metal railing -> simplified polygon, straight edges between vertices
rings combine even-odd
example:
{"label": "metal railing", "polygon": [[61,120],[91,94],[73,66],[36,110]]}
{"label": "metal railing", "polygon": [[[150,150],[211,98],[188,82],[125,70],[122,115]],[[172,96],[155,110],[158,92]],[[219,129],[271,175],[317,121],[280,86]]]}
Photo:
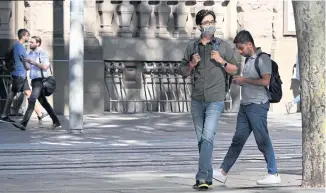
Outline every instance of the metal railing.
{"label": "metal railing", "polygon": [[[180,62],[126,62],[104,61],[105,65],[105,81],[108,97],[106,100],[107,105],[106,110],[110,112],[190,112],[191,92],[193,77],[192,75],[186,78],[182,77],[179,71]],[[229,104],[227,108],[231,108],[232,102],[230,97],[225,102]]]}
{"label": "metal railing", "polygon": [[[5,103],[7,99],[8,94],[11,88],[11,75],[5,67],[4,57],[0,57],[0,93],[1,91],[0,100],[0,113],[2,113],[3,112]],[[13,115],[22,115],[24,112],[24,107],[23,109],[25,96],[23,93],[18,93],[15,97],[13,101],[13,103],[10,109],[8,109],[8,114]]]}

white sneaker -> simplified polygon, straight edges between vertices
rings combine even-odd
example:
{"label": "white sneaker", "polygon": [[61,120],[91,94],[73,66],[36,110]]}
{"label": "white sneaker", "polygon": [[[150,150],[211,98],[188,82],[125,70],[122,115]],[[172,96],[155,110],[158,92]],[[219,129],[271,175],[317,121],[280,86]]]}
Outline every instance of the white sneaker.
{"label": "white sneaker", "polygon": [[273,174],[269,174],[267,175],[266,175],[264,179],[260,180],[257,180],[257,185],[272,185],[279,184],[281,183],[281,179],[279,174],[271,175]]}
{"label": "white sneaker", "polygon": [[287,114],[290,114],[291,113],[291,109],[293,105],[293,103],[291,102],[289,102],[285,104]]}
{"label": "white sneaker", "polygon": [[221,171],[221,169],[219,170],[214,170],[213,173],[213,179],[217,180],[218,182],[225,183],[227,179],[227,176],[223,175]]}

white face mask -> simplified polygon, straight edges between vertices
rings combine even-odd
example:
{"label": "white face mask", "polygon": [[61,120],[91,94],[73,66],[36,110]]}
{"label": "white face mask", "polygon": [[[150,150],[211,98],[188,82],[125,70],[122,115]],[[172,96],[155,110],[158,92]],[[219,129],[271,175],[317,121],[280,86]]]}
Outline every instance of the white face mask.
{"label": "white face mask", "polygon": [[201,28],[201,31],[202,35],[213,35],[214,34],[216,30],[216,26],[212,25],[213,26],[205,26]]}

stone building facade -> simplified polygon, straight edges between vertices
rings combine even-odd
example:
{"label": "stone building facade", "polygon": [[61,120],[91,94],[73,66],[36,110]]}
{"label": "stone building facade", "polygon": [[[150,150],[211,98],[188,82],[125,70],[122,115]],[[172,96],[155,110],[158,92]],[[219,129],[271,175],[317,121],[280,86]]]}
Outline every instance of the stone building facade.
{"label": "stone building facade", "polygon": [[[293,23],[290,12],[292,8],[285,2],[276,0],[256,0],[204,1],[126,1],[85,0],[84,19],[85,23],[84,28],[85,51],[84,60],[84,113],[102,113],[106,111],[130,112],[153,111],[163,111],[182,112],[189,111],[189,98],[191,78],[184,80],[178,75],[177,67],[188,42],[200,35],[194,21],[195,15],[202,8],[213,10],[217,16],[217,30],[215,35],[228,41],[232,44],[232,40],[238,31],[242,29],[248,30],[253,34],[256,45],[262,48],[266,52],[271,53],[272,57],[279,65],[279,69],[283,82],[284,97],[280,104],[272,104],[272,112],[285,113],[284,102],[291,100],[293,96],[290,87],[293,67],[297,51],[296,34],[288,30]],[[43,47],[48,50],[51,56],[54,72],[58,85],[56,93],[51,97],[55,110],[59,114],[68,114],[69,36],[69,0],[61,1],[0,1],[0,48],[1,52],[8,49],[16,37],[16,33],[19,28],[27,28],[32,34],[41,36],[43,40]],[[237,111],[240,98],[240,88],[233,85],[231,89],[232,102],[227,105],[227,111]],[[243,58],[238,56],[239,62],[243,63]]]}

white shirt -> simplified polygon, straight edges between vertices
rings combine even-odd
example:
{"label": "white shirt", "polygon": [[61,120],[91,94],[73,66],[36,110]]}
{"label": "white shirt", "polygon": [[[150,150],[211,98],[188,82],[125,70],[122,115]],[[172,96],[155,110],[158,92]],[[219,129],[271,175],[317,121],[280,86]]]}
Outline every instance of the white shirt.
{"label": "white shirt", "polygon": [[[40,48],[36,48],[38,49],[32,50],[28,53],[27,58],[32,60],[34,62],[40,63],[40,64],[49,66],[50,65],[49,58],[49,54],[44,50]],[[38,67],[32,64],[30,64],[30,79],[42,78],[42,76],[41,69]],[[51,75],[51,71],[50,66],[47,70],[43,70],[43,73],[44,77],[47,77]]]}

